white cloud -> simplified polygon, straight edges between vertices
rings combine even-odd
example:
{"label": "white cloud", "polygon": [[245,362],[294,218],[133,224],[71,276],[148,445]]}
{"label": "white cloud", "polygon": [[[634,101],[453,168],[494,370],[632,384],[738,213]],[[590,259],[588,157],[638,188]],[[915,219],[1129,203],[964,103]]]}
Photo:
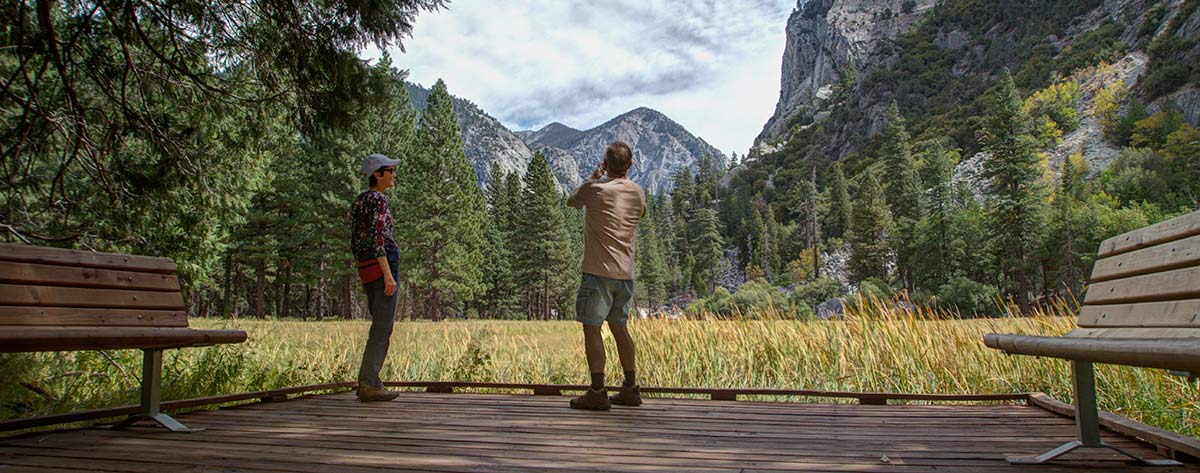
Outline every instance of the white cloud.
{"label": "white cloud", "polygon": [[[773,111],[779,93],[781,56],[784,48],[786,19],[797,2],[790,0],[587,1],[513,1],[453,0],[447,10],[419,15],[411,38],[404,42],[407,53],[392,50],[394,65],[410,70],[410,80],[429,86],[442,77],[452,94],[469,99],[514,130],[535,129],[554,121],[585,130],[642,105],[659,110],[725,153],[744,154]],[[363,56],[374,57],[378,52],[368,51]]]}

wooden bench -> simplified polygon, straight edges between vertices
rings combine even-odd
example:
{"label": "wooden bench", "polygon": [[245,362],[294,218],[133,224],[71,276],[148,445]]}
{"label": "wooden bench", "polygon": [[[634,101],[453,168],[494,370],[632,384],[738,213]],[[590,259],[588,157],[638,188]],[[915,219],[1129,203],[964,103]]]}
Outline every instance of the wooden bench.
{"label": "wooden bench", "polygon": [[1014,354],[1054,357],[1070,360],[1072,365],[1078,439],[1033,458],[1013,457],[1008,460],[1016,464],[1037,464],[1049,461],[1077,448],[1106,448],[1115,450],[1146,465],[1178,465],[1170,460],[1146,460],[1104,443],[1100,440],[1093,363],[1102,363],[1165,369],[1177,374],[1193,377],[1200,373],[1200,212],[1195,212],[1108,239],[1101,244],[1077,322],[1078,328],[1061,337],[988,334],[983,338],[986,346]]}
{"label": "wooden bench", "polygon": [[176,265],[171,259],[62,249],[0,243],[0,352],[28,352],[127,349],[143,349],[143,371],[141,383],[141,412],[116,425],[121,428],[141,419],[150,419],[173,431],[194,431],[159,410],[163,349],[244,342],[247,336],[243,330],[199,330],[188,328],[187,315],[176,272]]}

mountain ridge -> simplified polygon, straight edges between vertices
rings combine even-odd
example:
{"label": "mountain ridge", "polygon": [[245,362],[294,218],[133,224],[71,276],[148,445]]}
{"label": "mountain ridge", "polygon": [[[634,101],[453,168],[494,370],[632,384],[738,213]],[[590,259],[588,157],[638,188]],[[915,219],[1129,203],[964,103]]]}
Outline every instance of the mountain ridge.
{"label": "mountain ridge", "polygon": [[[721,152],[661,112],[648,107],[636,107],[587,130],[579,130],[556,121],[535,130],[512,131],[471,101],[452,95],[454,109],[464,143],[464,150],[482,187],[491,180],[491,166],[494,161],[503,172],[523,174],[534,153],[539,151],[546,155],[560,190],[569,191],[583,181],[602,157],[604,150],[612,141],[621,140],[629,144],[634,151],[635,163],[628,176],[652,194],[670,191],[671,177],[685,167],[694,170],[702,155],[709,154],[719,166],[728,166],[729,159]],[[424,109],[429,91],[418,84],[407,83],[411,103],[420,111]]]}

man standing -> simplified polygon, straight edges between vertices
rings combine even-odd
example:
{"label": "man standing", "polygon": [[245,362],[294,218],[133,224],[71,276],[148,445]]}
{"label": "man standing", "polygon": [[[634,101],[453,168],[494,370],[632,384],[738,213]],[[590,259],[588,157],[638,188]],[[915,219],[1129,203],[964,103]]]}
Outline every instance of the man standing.
{"label": "man standing", "polygon": [[361,166],[361,171],[368,179],[369,189],[358,196],[351,209],[352,224],[351,247],[358,265],[360,278],[368,298],[368,307],[372,320],[358,376],[357,398],[361,401],[390,401],[399,395],[384,389],[380,373],[389,348],[398,296],[395,278],[399,270],[399,250],[393,238],[393,221],[384,192],[393,185],[395,177],[395,166],[400,162],[381,154],[371,154],[365,158]]}
{"label": "man standing", "polygon": [[[630,303],[634,289],[634,247],[637,225],[645,211],[645,196],[642,188],[625,177],[632,163],[632,152],[627,144],[617,141],[607,147],[603,164],[569,196],[567,203],[571,207],[585,209],[584,255],[581,264],[582,278],[576,301],[576,319],[583,324],[585,351],[592,382],[586,393],[570,402],[572,409],[609,410],[611,404],[637,406],[641,404],[640,389],[635,380],[635,348],[626,326]],[[605,354],[601,330],[606,319],[616,343],[625,378],[620,392],[610,398],[604,386]]]}

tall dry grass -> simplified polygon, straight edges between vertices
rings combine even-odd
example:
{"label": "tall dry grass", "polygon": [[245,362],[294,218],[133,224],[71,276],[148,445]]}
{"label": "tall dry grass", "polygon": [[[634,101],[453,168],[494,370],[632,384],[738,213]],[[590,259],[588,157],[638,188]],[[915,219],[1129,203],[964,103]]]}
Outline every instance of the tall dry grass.
{"label": "tall dry grass", "polygon": [[[851,309],[843,321],[787,321],[773,311],[744,315],[741,319],[633,320],[629,325],[638,346],[639,380],[644,386],[769,388],[916,393],[999,393],[1041,391],[1069,403],[1071,379],[1067,361],[1005,355],[982,345],[981,336],[991,332],[1057,336],[1073,328],[1073,317],[1060,315],[1065,308],[1050,309],[1033,316],[959,320],[939,311],[898,311],[889,304],[865,303]],[[165,399],[193,397],[354,379],[369,323],[362,321],[199,320],[193,326],[205,328],[239,328],[250,333],[247,344],[171,351],[165,356]],[[452,321],[397,323],[383,377],[388,380],[481,381],[520,383],[579,384],[587,380],[580,327],[573,322]],[[9,381],[0,390],[0,416],[19,417],[138,402],[139,351],[114,351],[6,355],[0,359],[0,376]],[[1192,437],[1200,436],[1199,395],[1195,384],[1158,370],[1098,365],[1098,385],[1101,408]],[[608,341],[608,378],[614,382],[621,378],[614,344]]]}

